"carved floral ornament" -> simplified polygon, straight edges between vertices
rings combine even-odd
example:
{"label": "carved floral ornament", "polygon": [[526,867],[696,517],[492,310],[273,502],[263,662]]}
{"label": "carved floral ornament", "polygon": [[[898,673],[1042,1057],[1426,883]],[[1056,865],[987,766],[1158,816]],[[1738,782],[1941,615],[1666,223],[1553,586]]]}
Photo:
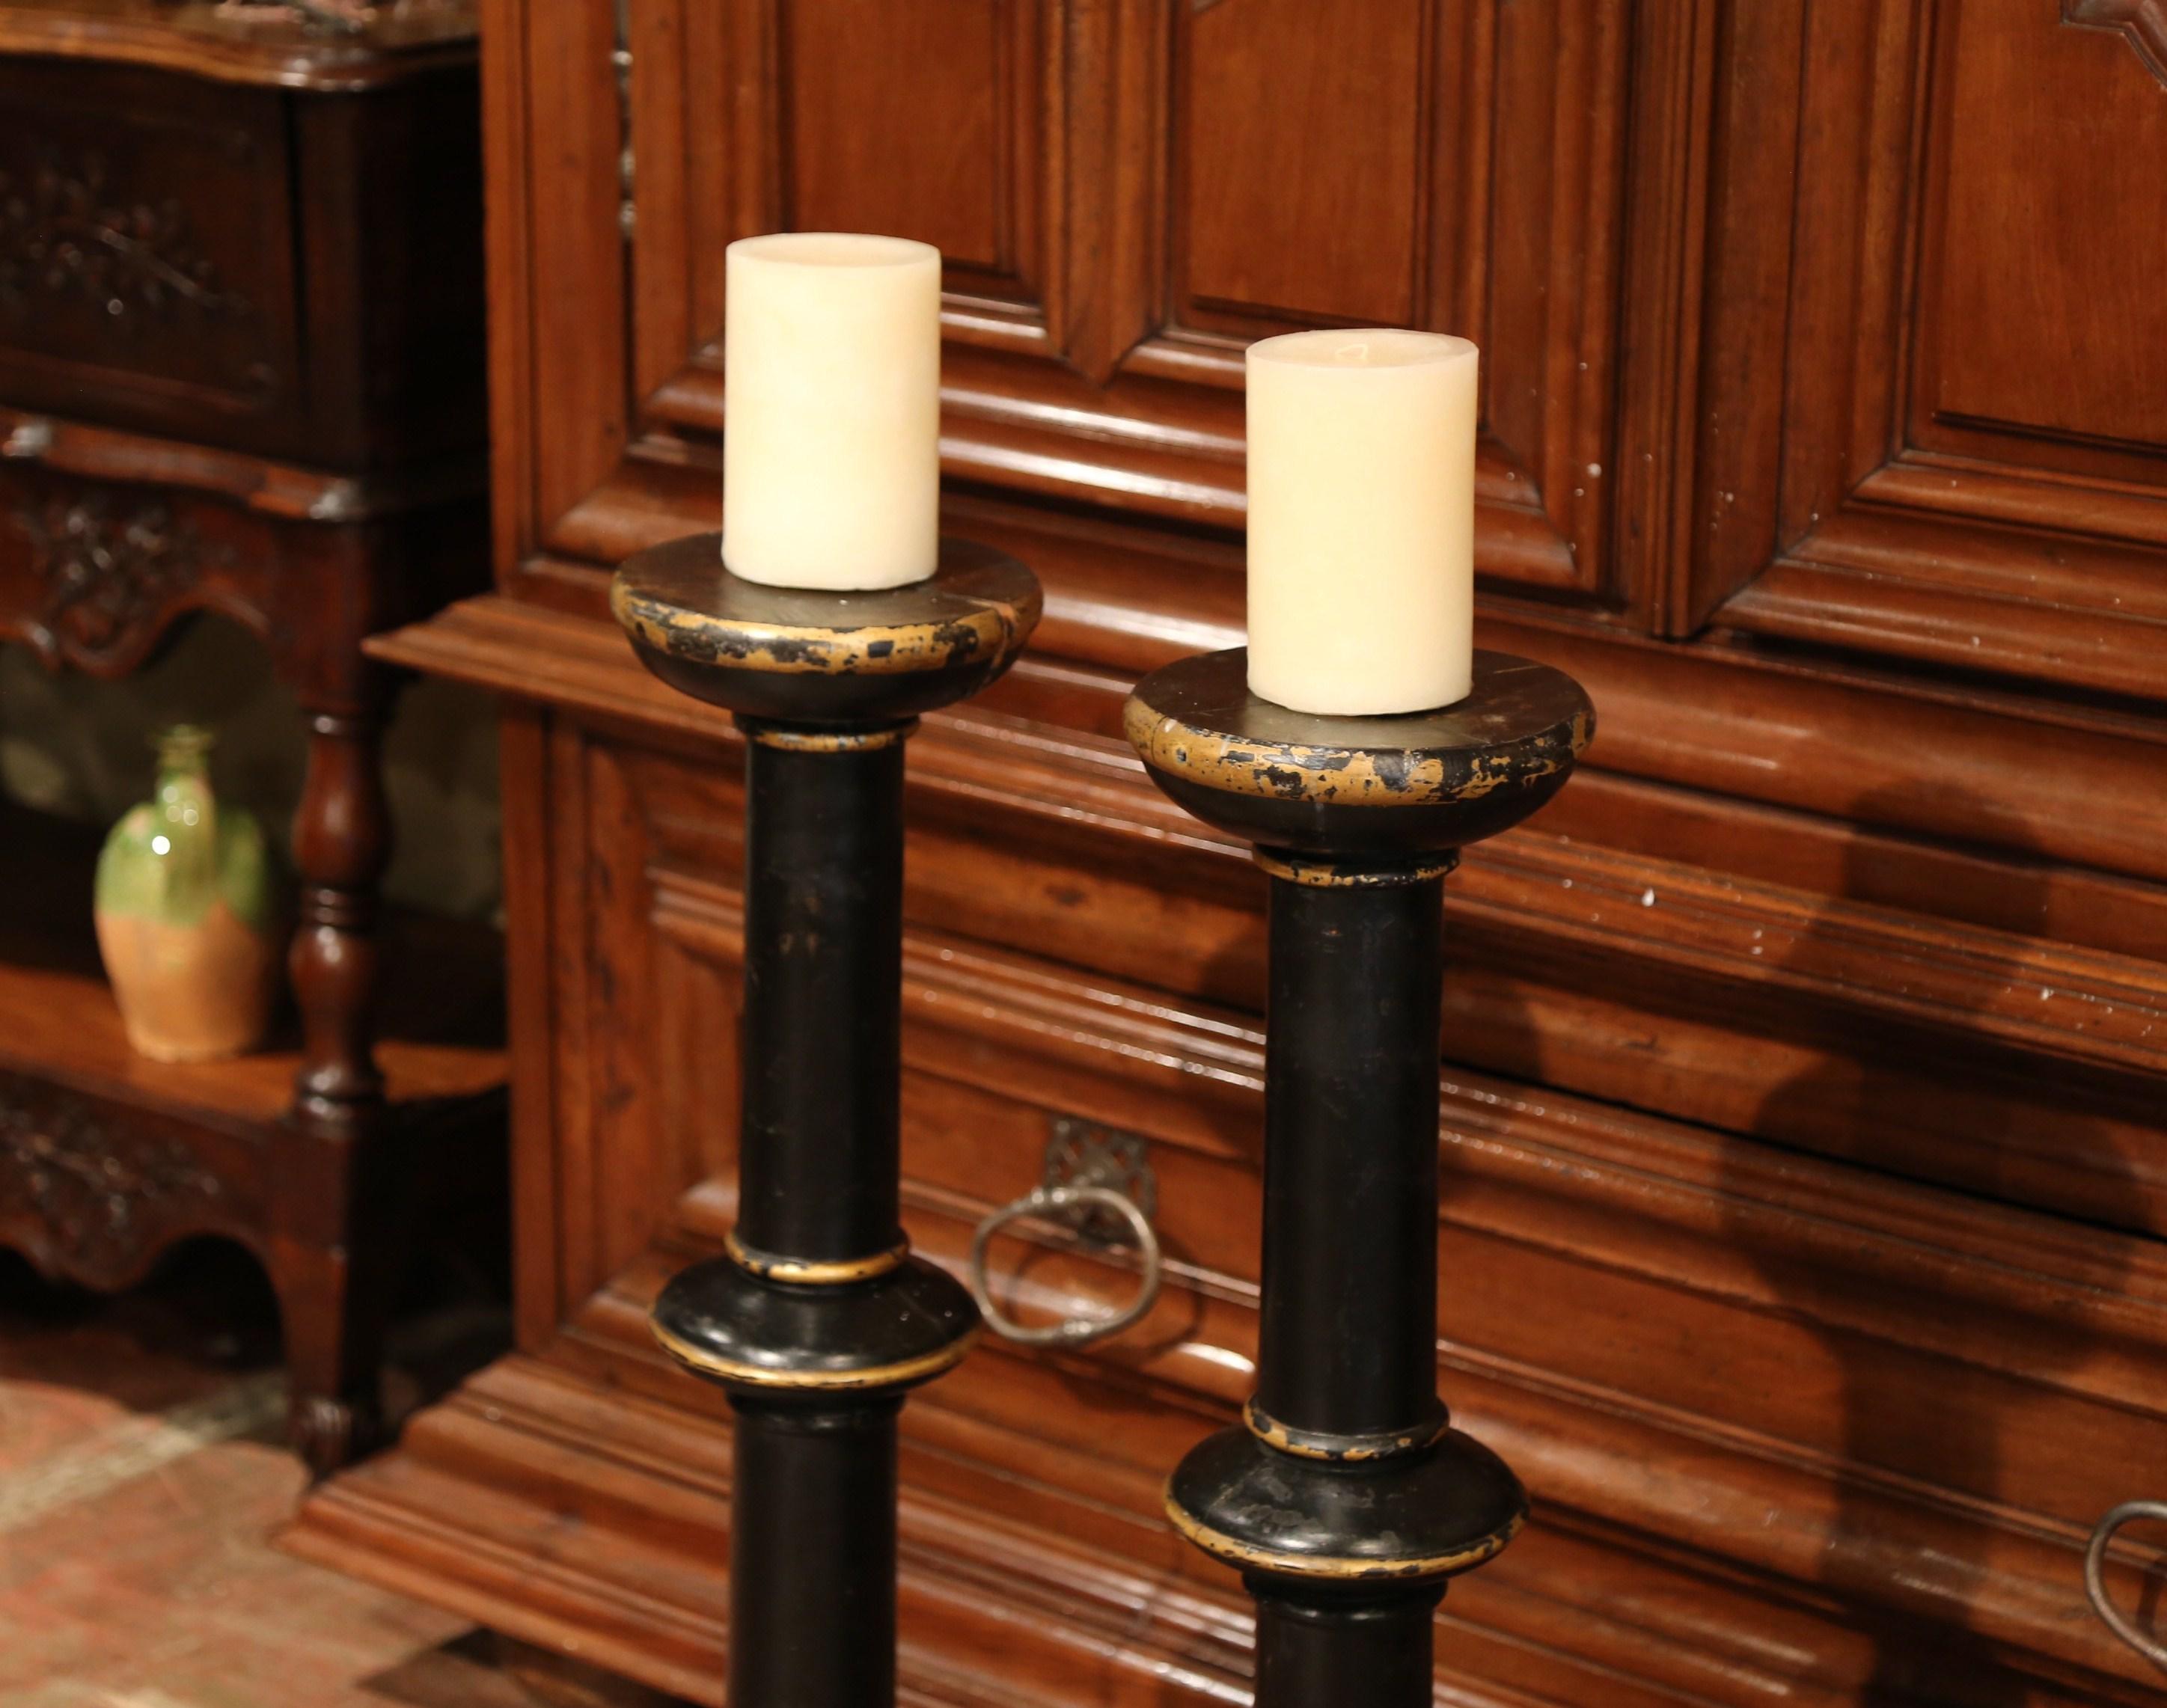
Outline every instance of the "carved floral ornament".
{"label": "carved floral ornament", "polygon": [[167,1238],[202,1227],[220,1206],[221,1185],[178,1143],[102,1124],[86,1105],[59,1094],[40,1094],[34,1106],[13,1101],[8,1083],[0,1080],[0,1224],[26,1217],[49,1242],[39,1256],[52,1266],[84,1281],[111,1281],[130,1275]]}
{"label": "carved floral ornament", "polygon": [[365,35],[377,26],[433,13],[458,13],[465,0],[225,0],[220,11],[224,18],[272,24],[295,24],[309,34],[347,36]]}
{"label": "carved floral ornament", "polygon": [[144,320],[166,317],[178,305],[206,315],[236,315],[247,311],[244,299],[222,287],[214,265],[190,243],[187,215],[177,199],[133,200],[109,184],[105,160],[93,152],[68,161],[52,146],[41,147],[26,177],[0,171],[0,304],[18,310],[37,297],[79,296],[98,308],[122,330],[134,330]]}
{"label": "carved floral ornament", "polygon": [[111,494],[95,489],[57,492],[18,511],[15,521],[30,545],[30,568],[40,594],[25,637],[46,663],[96,667],[119,664],[146,644],[178,597],[190,590],[215,556],[194,528],[158,498],[125,506]]}

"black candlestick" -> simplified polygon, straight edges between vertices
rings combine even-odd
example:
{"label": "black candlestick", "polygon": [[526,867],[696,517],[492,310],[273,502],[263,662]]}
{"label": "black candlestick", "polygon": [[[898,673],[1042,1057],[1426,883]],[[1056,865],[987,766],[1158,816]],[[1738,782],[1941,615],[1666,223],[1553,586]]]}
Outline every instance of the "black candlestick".
{"label": "black candlestick", "polygon": [[919,713],[966,698],[998,677],[1018,655],[1040,615],[1038,584],[1024,566],[983,546],[946,541],[934,578],[897,590],[833,593],[764,587],[728,574],[713,534],[673,542],[627,560],[612,585],[612,607],[647,667],[682,692],[733,711],[747,738],[746,906],[739,1216],[725,1256],[696,1266],[670,1282],[653,1311],[656,1338],[684,1366],[725,1388],[736,1416],[729,1700],[746,1708],[891,1708],[895,1700],[896,1420],[905,1391],[957,1363],[979,1330],[978,1314],[964,1287],[909,1251],[899,1220],[898,1091],[902,915],[903,743]]}
{"label": "black candlestick", "polygon": [[1126,704],[1126,731],[1158,785],[1199,818],[1250,842],[1271,878],[1262,1299],[1257,1388],[1240,1426],[1209,1438],[1183,1460],[1167,1490],[1172,1520],[1198,1547],[1241,1569],[1258,1605],[1257,1702],[1260,1708],[1427,1708],[1433,1698],[1433,1615],[1449,1578],[1495,1556],[1525,1520],[1525,1492],[1501,1459],[1450,1424],[1435,1389],[1443,886],[1463,846],[1513,826],[1556,793],[1593,732],[1593,712],[1582,690],[1558,670],[1499,653],[1477,653],[1471,695],[1450,708],[1408,716],[1341,718],[1295,712],[1248,694],[1245,651],[1186,658],[1147,678]]}

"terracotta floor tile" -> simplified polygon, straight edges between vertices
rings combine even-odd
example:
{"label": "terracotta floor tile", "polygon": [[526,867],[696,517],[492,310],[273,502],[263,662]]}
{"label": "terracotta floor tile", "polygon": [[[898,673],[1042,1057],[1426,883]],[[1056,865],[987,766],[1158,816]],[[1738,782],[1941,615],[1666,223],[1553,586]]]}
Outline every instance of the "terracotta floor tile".
{"label": "terracotta floor tile", "polygon": [[534,1708],[534,1700],[498,1667],[494,1641],[451,1615],[273,1552],[266,1538],[289,1514],[305,1483],[300,1466],[278,1445],[283,1395],[274,1372],[230,1368],[152,1314],[147,1335],[140,1301],[99,1305],[58,1292],[45,1296],[8,1276],[0,1283],[0,1708]]}

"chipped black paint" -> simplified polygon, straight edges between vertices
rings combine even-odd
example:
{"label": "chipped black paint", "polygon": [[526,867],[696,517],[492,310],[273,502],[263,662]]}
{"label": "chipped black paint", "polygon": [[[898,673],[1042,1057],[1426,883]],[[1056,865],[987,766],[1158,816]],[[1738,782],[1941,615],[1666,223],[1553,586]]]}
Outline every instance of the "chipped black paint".
{"label": "chipped black paint", "polygon": [[1449,1412],[1433,1394],[1427,1415],[1417,1423],[1394,1430],[1349,1433],[1322,1432],[1293,1428],[1264,1411],[1253,1397],[1243,1408],[1243,1424],[1258,1440],[1282,1452],[1334,1464],[1371,1463],[1426,1449],[1441,1439],[1449,1426]]}
{"label": "chipped black paint", "polygon": [[647,669],[684,693],[734,711],[746,732],[747,848],[737,1222],[728,1256],[689,1268],[665,1287],[651,1317],[656,1340],[679,1363],[723,1388],[738,1415],[733,1492],[729,1700],[804,1708],[870,1708],[894,1702],[896,1418],[904,1392],[958,1362],[980,1330],[977,1309],[959,1282],[909,1251],[899,1223],[898,1110],[904,742],[919,714],[968,696],[1009,667],[1038,621],[1041,595],[1028,569],[989,548],[950,540],[930,580],[892,591],[840,594],[760,587],[727,574],[712,534],[638,554],[613,579],[611,605]]}
{"label": "chipped black paint", "polygon": [[1141,682],[1125,707],[1125,729],[1158,785],[1199,817],[1261,845],[1304,853],[1372,859],[1407,856],[1487,838],[1535,811],[1560,787],[1594,732],[1594,711],[1579,686],[1555,669],[1500,653],[1477,652],[1471,695],[1456,706],[1415,715],[1357,718],[1304,715],[1256,698],[1246,687],[1246,653],[1237,649],[1181,660]]}
{"label": "chipped black paint", "polygon": [[1580,688],[1559,671],[1504,655],[1477,653],[1472,694],[1457,706],[1404,717],[1312,717],[1255,698],[1239,650],[1181,661],[1142,682],[1126,703],[1124,727],[1157,785],[1201,819],[1252,843],[1271,882],[1263,1245],[1268,1255],[1258,1340],[1257,1388],[1241,1427],[1209,1438],[1182,1460],[1166,1493],[1170,1521],[1205,1552],[1240,1569],[1258,1605],[1257,1708],[1428,1708],[1432,1698],[1432,1614],[1448,1578],[1493,1557],[1525,1520],[1526,1494],[1502,1460],[1449,1424],[1436,1391],[1438,1143],[1443,881],[1461,848],[1520,822],[1560,788],[1593,732],[1593,712]]}
{"label": "chipped black paint", "polygon": [[767,587],[730,575],[722,565],[718,536],[708,535],[674,542],[628,559],[612,582],[612,608],[647,668],[684,693],[741,713],[773,720],[831,724],[915,714],[969,696],[1004,672],[1020,651],[1038,620],[1042,604],[1036,580],[1022,565],[993,549],[963,541],[944,540],[939,569],[928,580],[892,590],[847,593]]}
{"label": "chipped black paint", "polygon": [[[1523,1527],[1528,1511],[1526,1492],[1503,1462],[1470,1436],[1449,1429],[1425,1450],[1360,1468],[1295,1457],[1270,1447],[1241,1427],[1213,1435],[1185,1457],[1168,1484],[1168,1509],[1178,1528],[1203,1550],[1253,1574],[1289,1580],[1279,1591],[1292,1597],[1312,1585],[1402,1584],[1418,1595],[1496,1556]],[[1334,1700],[1401,1708],[1386,1699],[1352,1694]],[[1328,1708],[1304,1699],[1298,1708]]]}

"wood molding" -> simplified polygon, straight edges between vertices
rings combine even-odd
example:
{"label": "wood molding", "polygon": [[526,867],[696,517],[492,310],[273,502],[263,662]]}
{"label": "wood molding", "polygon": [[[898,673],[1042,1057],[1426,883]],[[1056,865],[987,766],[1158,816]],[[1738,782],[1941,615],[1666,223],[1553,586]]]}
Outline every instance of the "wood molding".
{"label": "wood molding", "polygon": [[[728,1431],[631,1388],[607,1384],[575,1357],[508,1359],[416,1424],[403,1449],[317,1494],[280,1540],[283,1547],[720,1708],[724,1604],[714,1565],[727,1555]],[[1073,1708],[1107,1700],[1239,1701],[1248,1624],[1230,1578],[1187,1569],[1134,1508],[1156,1504],[1156,1478],[1120,1473],[1087,1451],[1043,1452],[1028,1479],[975,1483],[971,1459],[1028,1440],[1022,1422],[936,1409],[920,1400],[907,1415],[903,1572],[905,1701],[973,1708],[991,1701]],[[1698,1572],[1683,1560],[1639,1552],[1618,1531],[1566,1519],[1532,1530],[1486,1574],[1454,1590],[1443,1610],[1441,1699],[1479,1708],[1675,1708],[1678,1701],[1742,1705],[1776,1697],[1831,1708],[1873,1665],[1864,1639],[1750,1578]],[[2143,1705],[2145,1685],[2075,1671],[2036,1687],[2041,1705]],[[1009,1524],[964,1516],[976,1498],[1005,1508]],[[1061,1390],[1040,1385],[1017,1396],[1020,1404],[1061,1405]],[[1185,1412],[1162,1417],[1163,1434],[1195,1430],[1201,1420]],[[1114,1397],[1101,1415],[1154,1415],[1134,1401]]]}
{"label": "wood molding", "polygon": [[260,1254],[261,1165],[233,1169],[228,1147],[209,1141],[220,1168],[207,1167],[199,1149],[133,1110],[83,1097],[69,1087],[0,1070],[0,1235],[9,1249],[24,1253],[41,1273],[109,1292],[140,1282],[163,1253],[185,1238],[207,1233],[225,1236]]}
{"label": "wood molding", "polygon": [[[2114,311],[2127,321],[2076,334],[2071,323],[2097,289],[2064,299],[2069,246],[2049,229],[2070,183],[2093,180],[2084,144],[2061,147],[2053,113],[2085,107],[2100,137],[2118,129],[2138,150],[2162,133],[2153,95],[2100,76],[2098,57],[2056,40],[2060,22],[2119,29],[2143,56],[2167,35],[2157,0],[2069,0],[2058,19],[1874,3],[1829,13],[1785,1],[1746,12],[1731,51],[1739,77],[1720,106],[1716,142],[1724,168],[1711,214],[1710,341],[1732,352],[1703,402],[1692,563],[1677,611],[1682,632],[1708,620],[1833,651],[2160,701],[2161,566],[2167,549],[2166,426],[2144,385],[2074,384],[2062,367],[2026,360],[1989,373],[1962,330],[1999,291],[2014,291],[2094,352],[2158,343],[2157,299],[2138,293]],[[1948,233],[2009,213],[2008,252],[1995,262]],[[2086,213],[2088,251],[2108,264],[2111,203]],[[2033,267],[2047,269],[2044,296],[2018,283]],[[2137,220],[2139,245],[2154,243],[2154,227]]]}
{"label": "wood molding", "polygon": [[99,481],[173,487],[214,497],[280,520],[331,524],[363,522],[450,501],[479,498],[486,473],[478,459],[463,458],[380,474],[342,475],[232,451],[131,432],[0,406],[0,463],[38,467]]}
{"label": "wood molding", "polygon": [[[1450,886],[1443,1381],[1461,1422],[1508,1454],[1537,1492],[1537,1531],[1448,1605],[1447,1687],[1476,1700],[1845,1704],[1884,1684],[1891,1653],[1929,1660],[1947,1687],[2093,1708],[2143,1701],[2137,1666],[2074,1610],[2083,1530],[2167,1433],[2167,1278],[2151,1238],[2095,1224],[2166,1225],[2155,1037],[2117,1010],[2162,1006],[2159,958],[1798,885],[1746,879],[1601,838],[1706,854],[1695,827],[1728,816],[1727,852],[1772,812],[1598,769],[1592,837],[1530,830],[1481,850]],[[1077,1113],[1151,1138],[1174,1261],[1161,1314],[1132,1341],[1062,1361],[985,1351],[912,1406],[907,1596],[919,1700],[1073,1702],[1155,1681],[1201,1699],[1240,1674],[1239,1627],[1207,1567],[1162,1552],[1156,1482],[1208,1417],[1232,1415],[1253,1357],[1260,885],[1243,859],[1151,792],[1106,726],[1124,679],[1057,654],[1030,660],[986,703],[932,720],[914,740],[905,1102],[909,1217],[919,1248],[953,1265],[988,1203],[1018,1188],[1046,1113]],[[513,800],[554,923],[552,957],[514,1023],[551,1041],[524,1085],[522,1214],[558,1237],[522,1318],[527,1352],[416,1425],[402,1454],[319,1496],[295,1532],[297,1547],[713,1700],[724,1473],[708,1436],[692,1473],[624,1407],[685,1407],[712,1430],[720,1408],[652,1353],[643,1309],[665,1273],[718,1245],[732,1217],[726,1178],[739,806],[728,726],[653,683],[594,620],[497,596],[462,607],[384,648],[506,691],[531,762]],[[1014,1282],[1013,1306],[1057,1309],[1120,1292],[1120,1272],[1046,1253]],[[1234,1643],[1208,1662],[1187,1627],[1105,1640],[1176,1584]],[[1931,849],[1889,837],[1930,903],[1936,871],[2000,870],[1984,845]],[[1727,740],[1748,759],[1771,712],[1746,699]],[[1719,660],[1746,681],[1827,685],[1763,662]],[[1739,1134],[1780,1117],[1787,1150]],[[1853,1105],[1846,1065],[1880,1055]],[[995,1688],[967,1658],[992,1652],[1005,1670]],[[688,1528],[687,1477],[713,1503]],[[1117,622],[1073,604],[1054,621]]]}
{"label": "wood molding", "polygon": [[[2156,158],[2167,120],[2140,63],[2159,0],[1926,6],[1917,0],[1374,4],[978,3],[845,15],[844,0],[485,0],[499,593],[381,644],[379,658],[481,684],[502,695],[517,1093],[520,1353],[416,1423],[405,1449],[315,1499],[296,1545],[711,1701],[718,1686],[729,1436],[723,1404],[654,1355],[642,1316],[659,1279],[727,1233],[734,1135],[739,751],[727,724],[640,673],[604,611],[607,570],[632,551],[718,524],[723,245],[752,230],[837,225],[933,237],[954,258],[945,311],[946,523],[1032,564],[1048,595],[1032,653],[981,700],[913,738],[905,1150],[914,1235],[952,1265],[983,1209],[1031,1183],[1050,1117],[1073,1113],[1149,1139],[1173,1279],[1145,1331],[1075,1357],[981,1351],[906,1413],[906,1701],[1045,1705],[1241,1700],[1247,1633],[1232,1581],[1174,1543],[1158,1515],[1163,1473],[1248,1386],[1253,1325],[1264,879],[1149,788],[1119,734],[1122,697],[1147,669],[1242,638],[1242,346],[1290,325],[1397,320],[1475,330],[1491,358],[1478,481],[1481,639],[1580,679],[1601,715],[1589,762],[1534,827],[1475,851],[1448,888],[1440,1366],[1460,1419],[1529,1475],[1536,1527],[1445,1603],[1440,1700],[1491,1708],[2137,1706],[2151,1682],[2085,1613],[2076,1587],[2083,1531],[2166,1451],[2167,796],[2162,796],[2167,395],[2134,352],[2167,349],[2164,229],[2105,161]],[[1071,1252],[1026,1246],[996,1277],[1026,1312],[1117,1295],[1130,1277]],[[2117,1556],[2123,1601],[2159,1594],[2159,1559]]]}
{"label": "wood molding", "polygon": [[2123,34],[2136,54],[2154,76],[2167,84],[2167,4],[2161,0],[2064,0],[2063,16],[2067,23],[2115,30]]}
{"label": "wood molding", "polygon": [[[2129,1226],[2167,1227],[2167,1161],[2146,1087],[2160,1065],[2167,907],[2148,886],[2066,875],[2043,880],[2030,861],[1878,836],[1591,772],[1575,785],[1589,799],[1582,816],[1502,839],[1473,856],[1452,888],[1457,970],[1447,986],[1449,1023],[1470,1059],[1689,1120],[1749,1130]],[[1163,940],[1130,941],[1125,919],[1159,917],[1168,887],[1200,944],[1253,929],[1262,895],[1237,850],[1186,820],[1146,785],[1124,743],[1046,727],[990,705],[934,719],[912,747],[916,812],[926,823],[972,828],[929,872],[921,907],[980,914],[1061,955],[1141,979],[1189,978],[1245,1003],[1261,991],[1254,962],[1169,961]],[[459,607],[380,648],[393,658],[550,704],[712,764],[736,739],[724,723],[638,671],[617,636],[585,622],[497,598]],[[1015,886],[976,842],[993,835],[1019,851],[1062,846],[1072,921],[983,912]],[[1082,700],[1115,716],[1121,685],[1029,658],[993,703]],[[1767,875],[1709,870],[1698,862],[1711,844],[1739,851]],[[1936,917],[1958,892],[1988,904],[1976,917]],[[2065,917],[2081,928],[2058,940],[2042,928]]]}
{"label": "wood molding", "polygon": [[[2019,852],[2153,882],[2167,877],[2167,807],[2148,813],[2161,736],[2148,722],[2107,712],[1994,698],[1860,674],[1848,678],[1721,646],[1676,647],[1546,620],[1520,608],[1486,613],[1481,642],[1555,662],[1590,687],[1603,722],[1587,764],[1595,771],[1692,790],[1711,802],[1752,802]],[[1046,613],[1026,669],[1082,664],[1086,706],[1070,697],[1054,716],[1113,735],[1126,682],[1184,653],[1239,643],[1238,585],[1215,557],[1101,541],[1094,531],[1041,526],[1005,509],[957,505],[952,526],[1036,563],[1047,589]],[[569,611],[499,596],[456,607],[426,627],[377,643],[384,657],[522,697],[537,695],[659,727],[712,732],[721,720],[679,706],[633,666],[614,628],[569,613],[600,610],[603,584],[589,571],[565,568],[554,595]],[[544,679],[525,663],[532,648],[561,658],[564,674]],[[2090,813],[2082,803],[2102,796],[2127,803],[2116,814]],[[559,573],[545,563],[530,572],[538,582]],[[1909,744],[1887,739],[1893,727],[1910,732]],[[2049,769],[2033,763],[2042,749],[2056,758]]]}
{"label": "wood molding", "polygon": [[[2167,1417],[2167,1390],[2146,1391],[2167,1359],[2167,1259],[2148,1241],[2070,1229],[2053,1217],[1972,1201],[1952,1207],[1926,1189],[1862,1182],[1839,1163],[1756,1154],[1741,1159],[1725,1138],[1447,1067],[1441,1135],[1450,1173],[1461,1182],[1498,1173],[1530,1199],[1558,1202],[1509,1228],[1509,1238],[1609,1268],[1660,1276],[1666,1283],[1763,1307],[1783,1303],[1779,1291],[1719,1252],[1698,1251],[1659,1263],[1641,1236],[1607,1244],[1561,1203],[1614,1221],[1661,1224],[1687,1240],[1730,1229],[1768,1269],[1810,1269],[1837,1257],[1860,1282],[1856,1300],[1831,1298],[1815,1313],[1822,1326],[1869,1332],[1938,1354],[1985,1362],[2014,1380],[2053,1382],[2053,1360],[2011,1335],[1968,1336],[1948,1309],[2029,1314],[2057,1328],[2081,1319],[2104,1330],[2100,1338],[2144,1349],[2119,1386],[2085,1388],[2097,1399]],[[915,1073],[967,1081],[992,1096],[1061,1084],[1056,1065],[1084,1063],[1158,1088],[1152,1137],[1222,1161],[1248,1159],[1261,1113],[1264,1036],[1239,1012],[1170,1007],[1163,991],[1119,981],[1050,972],[1031,958],[935,932],[913,931],[905,944],[906,1066]],[[649,870],[656,931],[734,978],[741,970],[742,901],[712,880],[661,865]],[[694,1225],[718,1246],[730,1211],[727,1196],[703,1185]],[[1184,1089],[1208,1079],[1213,1117],[1205,1130],[1178,1113]],[[1200,1283],[1228,1297],[1253,1293],[1253,1276],[1217,1275]],[[1205,1389],[1213,1399],[1241,1399],[1242,1392],[1219,1367]],[[1921,1315],[1906,1297],[1926,1287],[1944,1311]],[[962,1221],[997,1204],[994,1193],[972,1201]],[[1449,1223],[1465,1218],[1464,1194],[1445,1214]],[[967,1240],[941,1255],[960,1265]],[[959,1211],[936,1196],[921,1203]]]}
{"label": "wood molding", "polygon": [[[1188,193],[1187,160],[1216,133],[1192,131],[1188,105],[1228,52],[1227,24],[1178,13],[1171,29],[1151,6],[1061,8],[1043,28],[1031,8],[1004,9],[987,124],[998,161],[962,163],[994,184],[1001,256],[977,256],[968,230],[924,231],[950,246],[944,461],[952,478],[1129,513],[1236,528],[1242,521],[1240,351],[1246,336],[1315,321],[1301,305],[1226,302],[1185,282],[1191,259],[1173,208]],[[538,320],[498,329],[501,378],[549,406],[500,415],[499,452],[515,481],[510,550],[580,553],[595,535],[580,516],[649,461],[714,468],[722,405],[719,283],[710,257],[731,237],[806,218],[832,222],[840,167],[783,135],[799,104],[864,73],[850,50],[794,60],[771,0],[737,0],[716,20],[675,0],[641,0],[629,15],[630,104],[619,114],[597,13],[546,22],[508,3],[497,30],[523,73],[494,95],[514,150],[543,127],[577,161],[541,182],[507,170],[491,183],[501,275]],[[1607,7],[1575,0],[1571,18],[1519,18],[1482,0],[1433,30],[1407,73],[1424,130],[1418,182],[1436,188],[1442,161],[1477,161],[1497,182],[1473,187],[1433,221],[1426,199],[1396,215],[1412,231],[1401,319],[1480,329],[1499,362],[1481,463],[1486,572],[1510,584],[1610,600],[1611,488],[1626,457],[1614,434],[1617,298],[1624,261],[1626,87],[1635,30]],[[585,301],[589,288],[623,299],[630,318],[625,346],[545,329],[555,299]],[[687,115],[716,87],[726,89],[727,154]],[[638,163],[628,240],[617,236],[620,143]],[[622,247],[630,281],[603,279],[595,263]],[[546,116],[527,108],[538,89],[564,107]],[[912,208],[889,206],[887,229],[912,225]],[[575,70],[544,77],[531,54]]]}
{"label": "wood molding", "polygon": [[477,52],[473,8],[458,0],[432,0],[429,5],[384,8],[367,26],[352,33],[320,31],[283,13],[254,19],[209,0],[161,5],[155,0],[101,0],[62,8],[19,2],[0,6],[0,53],[61,57],[142,66],[216,81],[346,93],[368,89],[448,65],[472,64]]}

